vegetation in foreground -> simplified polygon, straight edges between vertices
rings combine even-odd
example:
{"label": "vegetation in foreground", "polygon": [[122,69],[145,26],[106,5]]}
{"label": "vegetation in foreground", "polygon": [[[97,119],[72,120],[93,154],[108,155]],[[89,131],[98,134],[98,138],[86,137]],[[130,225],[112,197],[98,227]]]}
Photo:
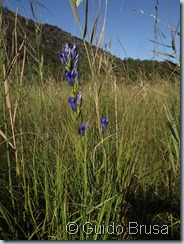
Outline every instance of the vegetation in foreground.
{"label": "vegetation in foreground", "polygon": [[[79,82],[83,97],[82,114],[78,120],[73,119],[73,112],[67,101],[72,88],[66,82],[58,83],[52,76],[48,76],[43,72],[41,59],[37,58],[37,75],[30,75],[28,81],[24,75],[28,54],[26,42],[15,48],[14,60],[8,56],[6,50],[6,35],[0,40],[4,47],[0,53],[0,75],[2,82],[0,89],[0,116],[1,126],[0,153],[1,157],[0,172],[1,189],[0,194],[0,238],[6,240],[17,240],[21,239],[36,240],[89,240],[172,239],[180,239],[180,130],[180,90],[179,83],[159,78],[156,83],[150,82],[140,73],[139,79],[130,86],[125,82],[117,82],[117,77],[110,71],[113,65],[109,60],[107,53],[100,53],[99,58],[104,71],[103,76],[99,71],[99,66],[96,66],[94,60],[90,60],[91,75],[89,79]],[[90,125],[84,137],[78,133],[78,125],[90,118]],[[102,137],[99,118],[104,117],[108,118],[109,123]]]}

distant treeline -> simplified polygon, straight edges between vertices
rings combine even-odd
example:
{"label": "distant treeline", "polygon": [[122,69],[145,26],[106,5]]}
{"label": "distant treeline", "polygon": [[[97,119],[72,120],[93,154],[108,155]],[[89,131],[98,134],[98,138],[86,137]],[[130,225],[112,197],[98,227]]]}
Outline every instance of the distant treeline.
{"label": "distant treeline", "polygon": [[[55,26],[34,22],[33,20],[17,15],[10,11],[6,8],[3,8],[2,14],[3,24],[4,43],[0,45],[6,47],[7,55],[7,60],[10,60],[14,57],[16,48],[16,41],[19,48],[19,46],[24,38],[27,47],[26,66],[27,73],[31,69],[35,67],[35,75],[37,71],[37,64],[41,65],[44,72],[44,74],[51,75],[56,79],[61,79],[62,66],[58,56],[58,51],[63,51],[64,44],[67,43],[71,44],[76,42],[80,56],[80,65],[79,69],[84,82],[86,77],[90,77],[90,71],[86,53],[84,46],[83,40],[73,36],[69,33]],[[151,81],[159,80],[159,78],[174,81],[179,78],[179,67],[174,63],[167,61],[142,60],[129,58],[126,58],[122,60],[104,50],[100,49],[96,58],[95,63],[96,66],[100,65],[100,72],[103,74],[107,68],[103,63],[102,55],[107,58],[111,68],[111,74],[116,76],[118,81],[121,81],[129,83],[136,82],[140,79],[144,78],[144,80]],[[95,46],[91,47],[87,44],[88,48],[95,53],[96,48]],[[19,57],[22,58],[22,50]],[[31,74],[33,74],[34,70],[31,70]]]}

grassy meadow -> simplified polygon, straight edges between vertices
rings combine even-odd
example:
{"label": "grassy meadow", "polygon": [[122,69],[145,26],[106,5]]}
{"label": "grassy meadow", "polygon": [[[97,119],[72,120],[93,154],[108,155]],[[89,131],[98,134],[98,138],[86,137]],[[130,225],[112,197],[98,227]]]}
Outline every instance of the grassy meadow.
{"label": "grassy meadow", "polygon": [[[56,81],[52,76],[47,75],[42,66],[42,59],[37,51],[37,64],[34,68],[34,73],[27,73],[26,67],[29,47],[25,41],[22,46],[14,47],[14,55],[11,59],[7,54],[6,39],[6,31],[0,38],[3,45],[0,51],[0,76],[1,80],[0,91],[0,228],[0,238],[4,240],[139,240],[147,239],[160,240],[180,239],[180,92],[179,77],[175,82],[155,76],[155,81],[149,81],[141,74],[133,84],[126,85],[126,80],[120,82],[117,76],[113,74],[112,64],[109,60],[107,53],[90,53],[94,51],[86,46],[86,54],[89,58],[89,64],[91,71],[90,79],[79,79],[78,89],[82,91],[83,101],[80,115],[77,119],[73,117],[73,112],[68,103],[68,98],[71,94],[71,87],[61,74],[61,82]],[[90,119],[90,125],[84,137],[78,134],[78,125]],[[102,137],[100,121],[100,117],[107,117],[109,122]],[[99,71],[103,68],[103,74]]]}

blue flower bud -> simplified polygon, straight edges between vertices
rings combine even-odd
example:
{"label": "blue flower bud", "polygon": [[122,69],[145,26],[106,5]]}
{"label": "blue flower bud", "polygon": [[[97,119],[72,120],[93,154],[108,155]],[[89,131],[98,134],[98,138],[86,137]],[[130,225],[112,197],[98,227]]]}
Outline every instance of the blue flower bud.
{"label": "blue flower bud", "polygon": [[76,102],[78,107],[80,108],[82,105],[82,92],[79,92],[76,98]]}
{"label": "blue flower bud", "polygon": [[70,60],[71,54],[71,50],[67,42],[65,45],[64,51],[64,55],[68,62]]}
{"label": "blue flower bud", "polygon": [[73,86],[78,78],[79,76],[78,72],[76,70],[72,70],[70,73],[68,70],[65,70],[64,75],[66,78],[69,84],[69,85]]}
{"label": "blue flower bud", "polygon": [[59,57],[61,61],[64,65],[67,65],[67,62],[65,57],[64,54],[63,54],[59,52],[58,53]]}
{"label": "blue flower bud", "polygon": [[84,136],[89,127],[90,123],[90,122],[89,118],[86,122],[87,123],[83,123],[79,126],[78,131],[81,136]]}
{"label": "blue flower bud", "polygon": [[79,54],[77,54],[74,60],[73,68],[75,68],[76,69],[78,65],[79,58]]}
{"label": "blue flower bud", "polygon": [[70,72],[74,69],[76,69],[78,64],[79,58],[79,54],[77,52],[77,48],[76,44],[73,44],[70,49],[70,47],[69,47],[68,43],[66,43],[64,49],[64,54],[59,52],[58,53],[59,57],[61,61],[65,66],[66,70]]}
{"label": "blue flower bud", "polygon": [[102,118],[101,119],[102,133],[103,137],[104,136],[104,132],[108,124],[108,119],[104,117]]}
{"label": "blue flower bud", "polygon": [[80,135],[83,136],[85,135],[85,124],[83,123],[79,126],[78,130]]}
{"label": "blue flower bud", "polygon": [[75,59],[75,58],[77,54],[77,48],[76,44],[73,44],[71,47],[71,58],[74,59]]}
{"label": "blue flower bud", "polygon": [[69,103],[73,111],[76,112],[77,110],[76,98],[70,97],[68,99],[68,103]]}

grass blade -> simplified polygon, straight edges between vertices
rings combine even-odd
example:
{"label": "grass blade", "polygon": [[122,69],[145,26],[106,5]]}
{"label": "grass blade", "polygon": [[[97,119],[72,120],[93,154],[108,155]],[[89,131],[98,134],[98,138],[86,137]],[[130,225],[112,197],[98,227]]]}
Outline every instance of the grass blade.
{"label": "grass blade", "polygon": [[96,34],[96,30],[98,22],[99,15],[101,2],[99,1],[98,11],[97,14],[94,24],[91,36],[90,40],[90,44],[92,44],[93,41]]}
{"label": "grass blade", "polygon": [[74,0],[70,0],[70,5],[72,9],[74,16],[79,26],[80,22],[80,21],[76,7],[76,4]]}
{"label": "grass blade", "polygon": [[85,13],[85,26],[83,35],[83,39],[85,39],[87,31],[88,19],[88,0],[86,0],[86,4]]}

